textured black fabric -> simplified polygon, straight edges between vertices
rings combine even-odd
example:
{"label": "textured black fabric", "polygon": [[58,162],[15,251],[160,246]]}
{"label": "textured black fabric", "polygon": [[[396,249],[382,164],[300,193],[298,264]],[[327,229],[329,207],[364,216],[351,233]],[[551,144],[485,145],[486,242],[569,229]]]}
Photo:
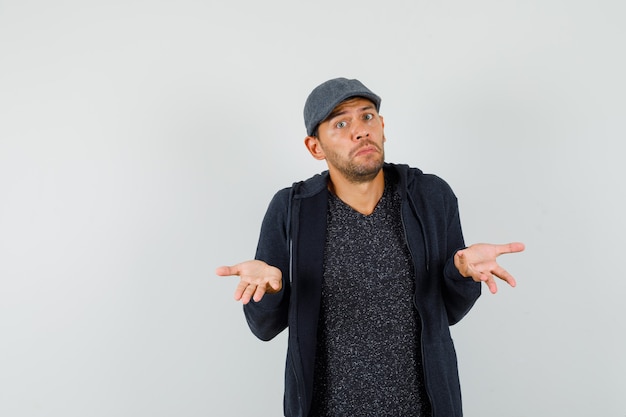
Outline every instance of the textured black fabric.
{"label": "textured black fabric", "polygon": [[413,304],[414,284],[415,279],[410,254],[404,238],[400,214],[401,206],[400,196],[392,191],[392,185],[386,180],[385,192],[372,215],[362,215],[331,194],[329,203],[322,292],[311,416],[394,416],[413,417],[430,416],[430,405],[425,391],[421,358],[420,333],[421,329],[419,316]]}

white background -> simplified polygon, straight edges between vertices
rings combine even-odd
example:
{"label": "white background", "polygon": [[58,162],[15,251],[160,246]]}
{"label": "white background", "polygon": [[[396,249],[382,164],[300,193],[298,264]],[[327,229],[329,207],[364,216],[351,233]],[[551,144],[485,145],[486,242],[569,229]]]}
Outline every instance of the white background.
{"label": "white background", "polygon": [[525,241],[528,251],[500,259],[519,280],[517,289],[503,288],[495,297],[486,291],[468,317],[452,329],[459,357],[466,416],[626,416],[625,304],[624,249],[625,222],[623,144],[626,134],[626,4],[620,0],[337,1],[254,0],[232,1],[84,1],[0,0],[0,416],[281,416],[285,334],[266,344],[255,339],[248,330],[239,304],[231,300],[236,280],[214,276],[215,267],[252,258],[264,210],[275,191],[326,168],[311,158],[303,146],[302,106],[312,87],[339,75],[359,79],[383,98],[381,113],[386,118],[387,160],[411,164],[445,178],[457,193],[467,243]]}

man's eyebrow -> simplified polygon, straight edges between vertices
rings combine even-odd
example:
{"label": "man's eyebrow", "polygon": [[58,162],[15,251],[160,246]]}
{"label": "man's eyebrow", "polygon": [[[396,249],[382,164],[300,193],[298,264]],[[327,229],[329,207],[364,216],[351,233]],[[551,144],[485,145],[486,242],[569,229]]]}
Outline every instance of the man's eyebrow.
{"label": "man's eyebrow", "polygon": [[[340,107],[335,110],[333,110],[325,120],[330,120],[338,116],[345,114],[348,111]],[[364,111],[373,110],[376,108],[372,105],[368,104],[360,108],[359,111]]]}
{"label": "man's eyebrow", "polygon": [[330,120],[338,116],[342,115],[346,113],[346,111],[342,109],[335,109],[337,110],[333,110],[326,119],[326,120]]}

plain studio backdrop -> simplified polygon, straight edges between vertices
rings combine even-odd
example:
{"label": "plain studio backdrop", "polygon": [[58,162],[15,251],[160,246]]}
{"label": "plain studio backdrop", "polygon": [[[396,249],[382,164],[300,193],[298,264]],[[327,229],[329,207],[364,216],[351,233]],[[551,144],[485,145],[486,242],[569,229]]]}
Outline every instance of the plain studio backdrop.
{"label": "plain studio backdrop", "polygon": [[484,294],[467,318],[452,329],[458,352],[466,416],[626,416],[626,372],[624,248],[624,153],[626,102],[626,3],[620,0],[338,1],[193,1],[58,1],[0,0],[0,416],[281,416],[286,332],[267,344],[254,338],[247,327],[239,304],[232,299],[237,279],[214,276],[216,266],[247,260],[254,255],[260,222],[275,191],[326,169],[305,151],[302,109],[307,94],[318,84],[337,75],[359,79],[382,97],[381,115],[385,116],[387,161],[407,163],[443,177],[458,195],[466,243],[524,241],[528,248],[523,254],[503,256],[499,261],[519,279],[517,289],[501,286],[498,295]]}

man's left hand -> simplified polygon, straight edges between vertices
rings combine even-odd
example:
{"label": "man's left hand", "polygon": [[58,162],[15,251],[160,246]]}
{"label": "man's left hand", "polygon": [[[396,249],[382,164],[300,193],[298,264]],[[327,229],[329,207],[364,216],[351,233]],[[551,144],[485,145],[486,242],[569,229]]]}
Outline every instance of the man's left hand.
{"label": "man's left hand", "polygon": [[485,282],[491,292],[495,294],[498,290],[494,276],[508,283],[510,286],[515,287],[516,283],[514,277],[496,262],[496,258],[503,254],[520,252],[525,249],[525,244],[518,242],[504,244],[475,244],[457,252],[454,257],[454,264],[462,276],[466,277],[470,277],[477,282]]}

